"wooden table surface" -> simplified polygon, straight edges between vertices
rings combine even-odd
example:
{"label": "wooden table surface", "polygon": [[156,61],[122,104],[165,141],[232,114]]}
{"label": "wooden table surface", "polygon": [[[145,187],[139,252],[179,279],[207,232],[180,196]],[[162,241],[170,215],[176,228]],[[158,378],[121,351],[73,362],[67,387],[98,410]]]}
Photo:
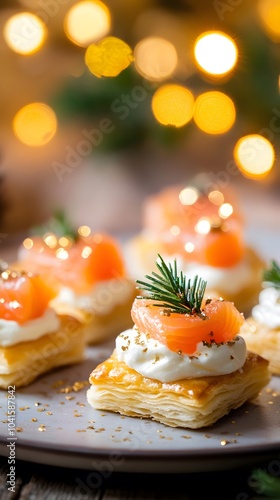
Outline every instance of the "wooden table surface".
{"label": "wooden table surface", "polygon": [[274,468],[276,475],[278,463],[278,476],[280,469],[280,450],[275,450],[270,460],[266,458],[255,463],[229,470],[178,474],[155,474],[103,472],[55,467],[16,460],[16,481],[15,492],[8,491],[7,480],[7,474],[8,470],[6,457],[0,457],[0,500],[10,500],[14,499],[27,500],[86,500],[90,499],[103,500],[138,500],[145,499],[154,500],[158,499],[201,500],[209,499],[222,500],[244,500],[263,499],[268,497],[259,496],[250,484],[250,477],[254,469],[259,468],[266,470]]}

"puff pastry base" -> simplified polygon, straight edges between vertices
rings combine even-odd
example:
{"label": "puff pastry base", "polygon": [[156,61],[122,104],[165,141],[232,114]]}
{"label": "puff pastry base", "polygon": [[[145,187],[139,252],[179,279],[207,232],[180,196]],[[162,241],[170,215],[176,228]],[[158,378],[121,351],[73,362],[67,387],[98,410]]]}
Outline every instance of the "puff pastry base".
{"label": "puff pastry base", "polygon": [[10,385],[15,385],[19,387],[27,386],[44,373],[57,367],[80,362],[84,359],[85,345],[85,333],[83,325],[76,319],[66,315],[61,317],[61,327],[59,331],[45,335],[35,340],[23,342],[7,347],[0,347],[0,388],[5,389]]}
{"label": "puff pastry base", "polygon": [[269,371],[275,375],[280,375],[280,329],[272,329],[260,324],[251,317],[249,317],[244,322],[240,330],[240,334],[245,340],[248,349],[253,352],[258,354],[269,361]]}
{"label": "puff pastry base", "polygon": [[88,403],[95,409],[111,411],[132,417],[148,418],[172,427],[178,427],[196,429],[212,425],[219,419],[248,401],[257,397],[260,391],[269,381],[271,377],[267,368],[269,362],[257,355],[248,352],[246,363],[242,369],[227,375],[184,379],[170,383],[165,383],[144,377],[124,363],[118,361],[114,350],[112,355],[105,361],[97,366],[92,372],[89,379],[91,385],[87,392]]}
{"label": "puff pastry base", "polygon": [[[52,305],[58,314],[69,314],[74,317],[84,325],[86,338],[86,343],[89,345],[93,345],[115,338],[120,332],[132,327],[133,323],[131,316],[131,309],[132,303],[137,294],[135,283],[131,280],[126,280],[124,283],[124,290],[123,299],[114,304],[112,308],[105,312],[99,312],[97,308],[96,312],[91,312],[62,303],[54,301]],[[112,293],[108,287],[108,297]],[[106,296],[106,286],[104,286],[104,292]]]}

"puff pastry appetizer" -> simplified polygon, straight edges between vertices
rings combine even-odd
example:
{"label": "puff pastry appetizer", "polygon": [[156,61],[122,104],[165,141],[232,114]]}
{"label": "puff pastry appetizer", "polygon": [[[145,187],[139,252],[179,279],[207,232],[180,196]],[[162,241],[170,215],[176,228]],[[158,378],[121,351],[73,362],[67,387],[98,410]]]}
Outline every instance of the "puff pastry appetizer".
{"label": "puff pastry appetizer", "polygon": [[78,229],[78,235],[75,239],[69,236],[59,237],[49,232],[42,237],[38,236],[25,239],[18,252],[18,261],[12,266],[21,270],[44,273],[53,279],[59,287],[59,291],[52,303],[52,307],[60,314],[69,314],[85,325],[87,344],[95,344],[116,336],[120,331],[132,325],[130,313],[131,304],[135,296],[135,284],[127,275],[125,265],[120,246],[116,240],[107,234],[102,233],[91,233],[90,228],[84,226]]}
{"label": "puff pastry appetizer", "polygon": [[40,275],[21,273],[7,269],[0,274],[0,388],[4,389],[11,385],[22,387],[29,384],[42,374],[54,368],[79,362],[84,359],[84,354],[86,337],[83,325],[76,319],[68,315],[58,315],[49,305],[56,292]]}
{"label": "puff pastry appetizer", "polygon": [[146,277],[150,282],[137,281],[147,296],[135,297],[131,311],[134,327],[123,332],[117,336],[115,347],[110,357],[92,371],[89,378],[90,386],[87,392],[88,403],[95,409],[106,410],[134,417],[149,418],[169,426],[196,429],[211,425],[234,409],[257,397],[260,391],[270,380],[267,361],[260,356],[247,352],[245,341],[238,333],[245,317],[237,310],[232,302],[216,299],[204,298],[206,282],[196,277],[191,283],[182,273],[178,274],[176,263],[167,265],[159,255],[158,272]]}
{"label": "puff pastry appetizer", "polygon": [[189,184],[169,186],[157,193],[147,198],[143,206],[143,223],[142,230],[127,242],[125,250],[128,262],[131,262],[131,274],[137,272],[137,277],[143,276],[152,269],[156,270],[155,261],[159,252],[166,262],[176,259],[181,268],[188,277],[192,278],[196,275],[203,276],[207,283],[207,290],[209,294],[234,302],[235,306],[247,315],[250,313],[252,306],[256,304],[261,287],[261,279],[264,261],[253,248],[247,245],[244,236],[244,220],[234,193],[227,188],[220,189],[213,186],[213,181],[206,176],[199,176],[192,180]]}
{"label": "puff pastry appetizer", "polygon": [[263,275],[263,289],[259,295],[259,303],[253,307],[251,316],[247,318],[241,328],[240,333],[244,338],[248,347],[251,351],[260,355],[269,361],[269,369],[273,375],[280,375],[280,268],[276,261],[272,261],[270,267],[264,270]]}

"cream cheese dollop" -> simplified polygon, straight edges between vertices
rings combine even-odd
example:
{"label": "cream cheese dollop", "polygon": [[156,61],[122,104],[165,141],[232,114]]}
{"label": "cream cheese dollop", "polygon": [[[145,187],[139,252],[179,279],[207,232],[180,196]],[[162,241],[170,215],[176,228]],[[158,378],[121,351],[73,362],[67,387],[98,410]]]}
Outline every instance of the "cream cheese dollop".
{"label": "cream cheese dollop", "polygon": [[246,345],[244,339],[237,335],[234,340],[223,344],[213,344],[208,347],[201,342],[197,344],[197,350],[191,355],[183,354],[172,351],[166,346],[157,340],[151,338],[145,333],[140,331],[135,327],[122,332],[116,339],[116,345],[115,350],[119,361],[123,361],[128,366],[142,375],[142,376],[158,380],[162,382],[173,382],[180,379],[222,375],[231,373],[242,368],[245,362],[247,353]]}
{"label": "cream cheese dollop", "polygon": [[11,320],[0,319],[0,347],[7,347],[23,342],[35,340],[48,333],[52,333],[59,330],[60,324],[60,320],[56,313],[52,308],[48,308],[42,316],[28,321],[22,324]]}
{"label": "cream cheese dollop", "polygon": [[280,290],[272,287],[267,287],[262,290],[259,295],[259,303],[253,307],[252,312],[252,317],[261,324],[266,326],[272,329],[280,327]]}
{"label": "cream cheese dollop", "polygon": [[178,256],[172,256],[171,261],[176,258],[178,264],[178,268],[182,269],[184,274],[189,278],[192,279],[197,275],[202,276],[205,281],[207,281],[207,287],[210,289],[219,289],[222,293],[233,294],[238,293],[241,289],[253,280],[255,272],[249,262],[246,255],[239,263],[229,267],[216,267],[205,265],[195,262],[186,263],[179,254]]}
{"label": "cream cheese dollop", "polygon": [[125,302],[131,297],[132,285],[129,280],[123,279],[112,279],[110,280],[102,281],[95,283],[89,291],[85,294],[77,294],[74,289],[67,287],[61,287],[61,288],[57,296],[51,301],[51,305],[55,306],[61,304],[63,304],[74,307],[93,314],[106,315],[112,311],[116,306]]}

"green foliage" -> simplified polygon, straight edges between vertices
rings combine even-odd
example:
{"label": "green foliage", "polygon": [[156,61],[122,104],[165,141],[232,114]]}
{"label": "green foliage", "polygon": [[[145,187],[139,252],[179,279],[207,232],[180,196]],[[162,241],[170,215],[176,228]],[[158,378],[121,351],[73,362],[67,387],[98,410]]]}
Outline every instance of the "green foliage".
{"label": "green foliage", "polygon": [[155,305],[166,307],[169,311],[184,314],[199,314],[203,316],[201,308],[202,301],[205,293],[206,286],[206,282],[197,276],[194,279],[192,284],[190,279],[186,282],[186,277],[181,271],[178,275],[177,268],[177,262],[174,260],[173,268],[170,262],[168,266],[164,261],[162,257],[158,254],[159,260],[156,264],[160,274],[153,272],[151,276],[146,275],[148,282],[140,280],[135,281],[141,286],[137,287],[147,292],[149,298],[159,302],[160,303]]}

